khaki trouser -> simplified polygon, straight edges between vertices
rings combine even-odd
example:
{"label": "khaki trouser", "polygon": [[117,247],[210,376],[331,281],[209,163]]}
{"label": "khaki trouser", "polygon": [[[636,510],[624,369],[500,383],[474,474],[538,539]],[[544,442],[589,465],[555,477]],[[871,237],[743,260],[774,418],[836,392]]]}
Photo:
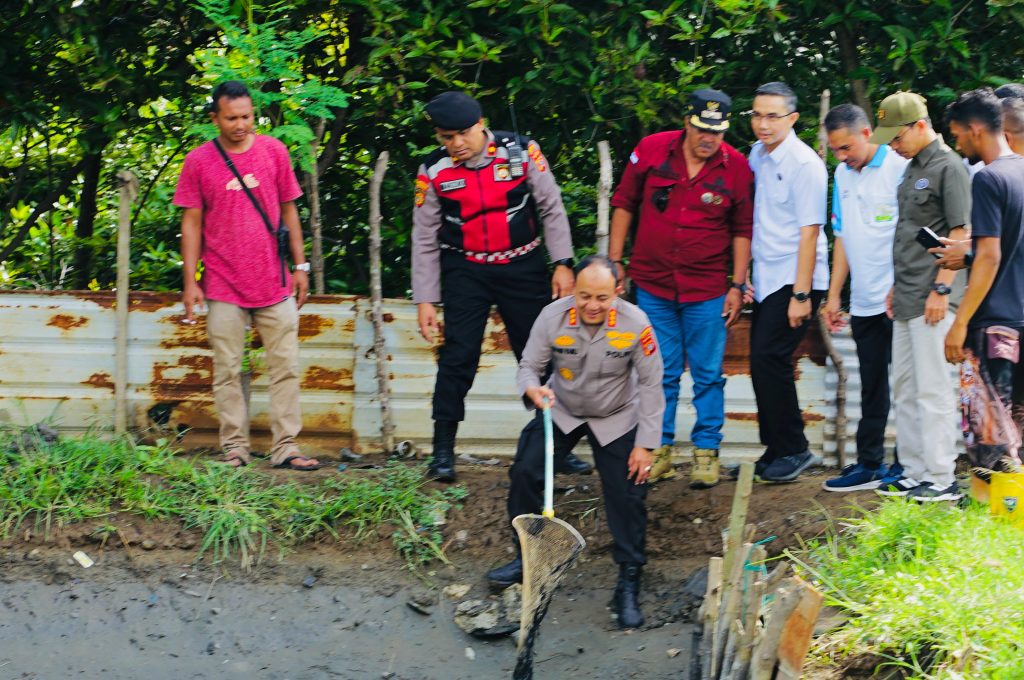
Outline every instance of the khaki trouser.
{"label": "khaki trouser", "polygon": [[898,457],[906,476],[921,482],[931,482],[944,488],[953,484],[958,440],[958,402],[953,367],[944,360],[944,338],[953,322],[954,314],[948,311],[943,320],[934,326],[926,324],[924,315],[905,321],[894,321],[892,356],[893,384]]}
{"label": "khaki trouser", "polygon": [[246,462],[251,461],[250,450],[248,408],[242,390],[241,370],[247,325],[251,322],[259,333],[264,347],[264,355],[270,378],[270,420],[272,439],[271,460],[276,466],[289,456],[298,455],[296,439],[302,426],[299,398],[298,345],[298,312],[294,298],[290,298],[269,307],[248,309],[226,302],[208,300],[207,328],[209,341],[214,353],[213,393],[220,424],[220,445],[225,454],[233,453]]}

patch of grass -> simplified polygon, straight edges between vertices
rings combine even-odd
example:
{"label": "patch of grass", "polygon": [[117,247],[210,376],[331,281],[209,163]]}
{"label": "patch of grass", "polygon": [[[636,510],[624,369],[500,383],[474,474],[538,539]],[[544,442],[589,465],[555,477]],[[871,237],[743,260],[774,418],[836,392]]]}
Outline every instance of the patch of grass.
{"label": "patch of grass", "polygon": [[208,555],[216,563],[237,559],[245,570],[261,561],[269,544],[283,551],[298,544],[326,536],[340,541],[339,527],[353,526],[357,540],[388,527],[396,548],[412,569],[436,559],[444,561],[441,532],[435,527],[436,513],[460,501],[466,493],[461,486],[428,493],[423,489],[422,469],[393,462],[381,470],[324,479],[316,484],[279,483],[258,471],[184,459],[166,445],[142,446],[126,437],[110,440],[92,436],[48,442],[38,439],[27,439],[17,430],[0,431],[0,536],[7,537],[27,525],[48,534],[53,528],[117,513],[180,521],[184,528],[204,532],[198,557]]}
{"label": "patch of grass", "polygon": [[816,641],[816,651],[834,661],[869,654],[889,659],[881,665],[901,669],[907,677],[926,679],[979,679],[1008,680],[1024,676],[1024,531],[989,515],[987,507],[974,505],[962,510],[943,504],[918,504],[898,499],[884,503],[875,511],[841,521],[838,533],[815,541],[790,555],[804,575],[813,579],[826,592],[826,603],[842,608],[851,617],[847,624]]}

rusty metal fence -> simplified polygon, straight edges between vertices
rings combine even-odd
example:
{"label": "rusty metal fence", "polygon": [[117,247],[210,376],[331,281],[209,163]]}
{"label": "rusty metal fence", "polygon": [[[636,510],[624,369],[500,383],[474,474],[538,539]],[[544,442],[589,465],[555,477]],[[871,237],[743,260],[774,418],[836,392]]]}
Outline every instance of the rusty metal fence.
{"label": "rusty metal fence", "polygon": [[[27,424],[49,419],[66,434],[91,430],[112,431],[115,403],[115,299],[113,293],[1,291],[0,296],[0,423]],[[300,324],[300,365],[304,429],[301,442],[319,455],[335,453],[342,445],[364,452],[380,448],[380,415],[368,298],[348,296],[314,296],[302,310]],[[134,430],[153,438],[182,434],[184,447],[217,446],[217,424],[211,396],[212,357],[206,343],[205,323],[182,325],[183,311],[177,294],[131,293],[127,340],[127,420]],[[530,417],[514,393],[515,364],[499,317],[495,314],[487,327],[481,365],[467,403],[467,419],[460,429],[460,450],[478,455],[512,454],[519,431]],[[417,334],[415,305],[404,300],[386,300],[384,332],[391,384],[395,437],[429,445],[431,432],[430,405],[435,370],[434,350]],[[726,354],[726,420],[722,456],[727,460],[759,454],[756,411],[747,358],[749,319],[743,319],[730,331]],[[810,332],[798,351],[798,388],[811,447],[822,451],[827,412],[825,356],[817,332]],[[269,442],[267,380],[257,360],[252,376],[251,416],[254,445],[257,449]],[[693,387],[684,374],[677,424],[678,440],[686,441],[695,416],[689,397]]]}

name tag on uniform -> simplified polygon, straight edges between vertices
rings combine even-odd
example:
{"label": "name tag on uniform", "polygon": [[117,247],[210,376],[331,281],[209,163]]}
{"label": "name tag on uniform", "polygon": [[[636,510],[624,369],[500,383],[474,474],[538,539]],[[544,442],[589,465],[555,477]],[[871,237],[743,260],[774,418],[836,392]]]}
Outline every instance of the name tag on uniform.
{"label": "name tag on uniform", "polygon": [[443,182],[440,185],[440,189],[442,192],[446,192],[455,190],[465,188],[466,184],[466,179],[459,179]]}

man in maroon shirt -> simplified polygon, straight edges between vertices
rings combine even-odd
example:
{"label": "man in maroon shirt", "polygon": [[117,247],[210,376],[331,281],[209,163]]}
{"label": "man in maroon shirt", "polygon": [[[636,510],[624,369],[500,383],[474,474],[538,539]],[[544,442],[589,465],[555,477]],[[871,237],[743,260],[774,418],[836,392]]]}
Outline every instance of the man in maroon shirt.
{"label": "man in maroon shirt", "polygon": [[628,272],[637,289],[637,304],[649,317],[662,349],[664,364],[663,386],[666,403],[661,446],[649,482],[673,476],[672,457],[680,379],[685,366],[689,365],[694,387],[693,402],[698,416],[691,432],[693,464],[690,487],[707,489],[719,482],[718,452],[724,420],[724,379],[722,372],[727,327],[737,320],[742,308],[750,256],[753,203],[753,176],[745,157],[722,140],[729,125],[731,98],[719,91],[704,88],[691,94],[685,129],[654,134],[641,140],[632,153],[614,197],[609,256],[619,264],[621,277],[625,240],[635,218],[637,226]]}

